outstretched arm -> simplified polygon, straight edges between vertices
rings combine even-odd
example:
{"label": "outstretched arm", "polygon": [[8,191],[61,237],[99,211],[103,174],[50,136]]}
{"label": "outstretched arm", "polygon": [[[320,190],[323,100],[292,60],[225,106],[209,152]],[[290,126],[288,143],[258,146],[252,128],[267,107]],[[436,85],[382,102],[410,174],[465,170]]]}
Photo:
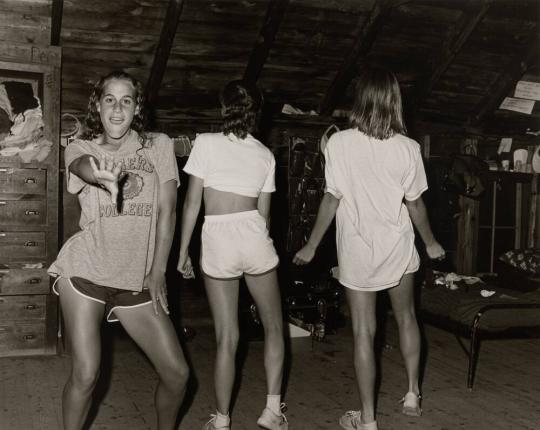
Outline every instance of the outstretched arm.
{"label": "outstretched arm", "polygon": [[332,221],[339,205],[339,200],[333,194],[326,192],[323,197],[319,207],[315,223],[309,239],[305,246],[297,252],[293,259],[293,263],[300,265],[304,265],[308,263],[313,259],[315,252]]}
{"label": "outstretched arm", "polygon": [[151,296],[154,312],[158,314],[158,303],[167,314],[169,313],[167,300],[165,276],[169,255],[174,234],[176,217],[177,184],[176,180],[170,180],[159,185],[159,191],[158,212],[154,253],[152,266],[150,271],[144,280],[143,287],[148,289]]}
{"label": "outstretched arm", "polygon": [[181,226],[181,237],[179,261],[177,268],[184,278],[194,278],[194,273],[192,263],[189,254],[189,246],[195,225],[197,220],[201,205],[203,190],[203,179],[190,175],[188,188],[183,207]]}
{"label": "outstretched arm", "polygon": [[430,259],[443,259],[445,256],[445,252],[441,245],[436,240],[431,229],[425,205],[421,196],[419,198],[413,201],[405,200],[405,204],[409,212],[409,214],[413,223],[420,235],[426,247],[426,251]]}

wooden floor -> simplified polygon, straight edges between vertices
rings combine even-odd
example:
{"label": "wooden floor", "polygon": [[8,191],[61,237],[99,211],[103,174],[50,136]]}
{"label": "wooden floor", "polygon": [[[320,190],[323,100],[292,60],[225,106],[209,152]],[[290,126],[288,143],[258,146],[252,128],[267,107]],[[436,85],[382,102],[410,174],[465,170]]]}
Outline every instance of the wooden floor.
{"label": "wooden floor", "polygon": [[[425,327],[428,352],[423,385],[424,415],[418,419],[401,415],[398,401],[405,391],[405,379],[394,324],[390,322],[385,330],[387,334],[381,356],[382,379],[378,399],[378,421],[380,430],[437,430],[464,429],[477,430],[540,429],[540,340],[492,340],[483,342],[474,392],[466,389],[466,357],[453,336],[434,327]],[[357,396],[351,361],[351,334],[347,327],[310,350],[310,342],[294,342],[286,398],[290,430],[340,429],[336,422],[343,411],[357,408]],[[61,430],[60,395],[71,362],[68,356],[8,358],[0,359],[0,429],[5,430]],[[98,430],[140,430],[155,429],[153,406],[153,392],[156,382],[155,374],[146,359],[120,330],[108,330],[114,333],[110,341],[98,396],[100,400],[91,428]],[[212,374],[214,343],[210,322],[204,319],[195,324],[197,336],[186,345],[193,369],[192,384],[179,429],[199,430],[213,411]],[[233,430],[256,430],[255,422],[264,404],[263,345],[259,342],[249,342],[241,374],[241,383],[233,412]]]}

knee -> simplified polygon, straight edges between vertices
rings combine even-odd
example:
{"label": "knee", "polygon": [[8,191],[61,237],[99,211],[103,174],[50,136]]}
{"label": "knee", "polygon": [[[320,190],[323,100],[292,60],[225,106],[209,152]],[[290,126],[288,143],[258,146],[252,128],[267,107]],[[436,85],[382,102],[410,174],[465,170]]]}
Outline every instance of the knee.
{"label": "knee", "polygon": [[283,325],[281,320],[275,320],[269,322],[264,325],[265,335],[266,336],[270,338],[274,338],[283,339]]}
{"label": "knee", "polygon": [[363,343],[367,342],[370,343],[374,340],[376,332],[376,321],[364,321],[362,322],[353,322],[353,331],[355,343]]}
{"label": "knee", "polygon": [[72,372],[70,380],[73,386],[80,390],[85,391],[92,391],[96,385],[99,377],[99,369],[93,366],[89,365],[84,365],[82,366],[74,366]]}
{"label": "knee", "polygon": [[411,324],[417,324],[416,317],[416,315],[414,309],[409,309],[403,312],[395,313],[396,324],[397,323],[399,327],[406,327],[410,325]]}
{"label": "knee", "polygon": [[179,393],[183,392],[187,384],[189,377],[189,368],[186,363],[180,362],[169,365],[166,370],[161,372],[161,380],[173,391]]}
{"label": "knee", "polygon": [[217,349],[222,352],[235,353],[237,349],[239,341],[239,329],[231,329],[229,330],[220,330],[216,335]]}

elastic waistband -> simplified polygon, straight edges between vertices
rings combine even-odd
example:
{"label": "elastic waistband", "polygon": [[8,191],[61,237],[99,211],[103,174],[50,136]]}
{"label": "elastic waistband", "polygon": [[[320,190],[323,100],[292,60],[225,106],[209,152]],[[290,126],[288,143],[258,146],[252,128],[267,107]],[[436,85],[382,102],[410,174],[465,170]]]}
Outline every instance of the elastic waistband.
{"label": "elastic waistband", "polygon": [[211,223],[220,222],[224,222],[235,221],[245,219],[261,217],[260,213],[256,210],[252,210],[246,211],[224,214],[218,215],[204,215],[205,222]]}

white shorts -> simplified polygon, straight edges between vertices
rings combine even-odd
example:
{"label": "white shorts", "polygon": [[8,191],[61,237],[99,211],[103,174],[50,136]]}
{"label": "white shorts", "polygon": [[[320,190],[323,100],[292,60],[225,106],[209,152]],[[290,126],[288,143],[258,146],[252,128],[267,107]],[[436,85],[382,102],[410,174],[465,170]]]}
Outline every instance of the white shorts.
{"label": "white shorts", "polygon": [[278,266],[279,260],[268,231],[265,220],[256,210],[220,215],[214,215],[206,216],[202,229],[201,244],[201,268],[205,275],[218,279],[239,279],[243,274],[260,275],[270,272]]}

